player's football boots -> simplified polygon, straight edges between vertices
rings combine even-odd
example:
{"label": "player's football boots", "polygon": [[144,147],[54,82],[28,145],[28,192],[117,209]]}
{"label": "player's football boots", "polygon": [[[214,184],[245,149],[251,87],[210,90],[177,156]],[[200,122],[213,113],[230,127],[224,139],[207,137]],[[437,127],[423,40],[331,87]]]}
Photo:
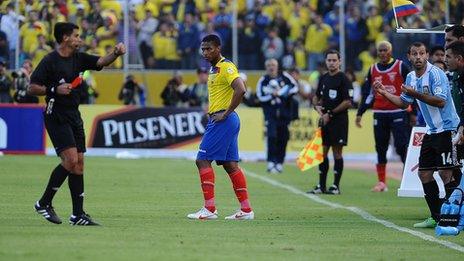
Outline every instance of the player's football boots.
{"label": "player's football boots", "polygon": [[218,217],[218,213],[216,209],[214,212],[209,211],[207,208],[203,207],[200,210],[194,213],[189,214],[186,216],[190,219],[197,219],[204,220],[217,219]]}
{"label": "player's football boots", "polygon": [[379,182],[372,188],[372,192],[387,192],[388,190],[388,188],[384,182]]}
{"label": "player's football boots", "polygon": [[243,210],[238,210],[237,212],[229,216],[226,216],[225,219],[228,220],[250,220],[254,219],[254,213],[253,211],[247,212],[241,211]]}

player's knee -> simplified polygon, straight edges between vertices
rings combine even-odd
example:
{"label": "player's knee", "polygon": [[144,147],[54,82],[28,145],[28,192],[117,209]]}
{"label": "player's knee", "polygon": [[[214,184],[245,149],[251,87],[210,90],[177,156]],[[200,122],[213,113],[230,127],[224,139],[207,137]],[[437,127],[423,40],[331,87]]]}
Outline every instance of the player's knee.
{"label": "player's knee", "polygon": [[209,162],[205,160],[201,160],[197,159],[196,162],[195,162],[198,169],[201,169],[210,167],[210,166]]}

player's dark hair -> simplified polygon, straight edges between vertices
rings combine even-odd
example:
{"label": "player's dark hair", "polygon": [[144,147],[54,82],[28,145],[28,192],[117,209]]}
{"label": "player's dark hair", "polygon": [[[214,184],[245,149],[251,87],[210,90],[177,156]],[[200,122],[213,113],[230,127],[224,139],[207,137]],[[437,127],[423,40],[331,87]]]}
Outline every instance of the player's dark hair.
{"label": "player's dark hair", "polygon": [[445,62],[439,60],[432,63],[434,64],[432,65],[441,64],[443,67],[444,68],[446,69],[447,67]]}
{"label": "player's dark hair", "polygon": [[453,36],[458,38],[460,37],[464,37],[464,26],[462,25],[454,25],[450,27],[447,27],[445,30],[446,33],[451,32]]}
{"label": "player's dark hair", "polygon": [[427,47],[424,43],[420,42],[415,42],[411,44],[408,48],[408,54],[412,53],[411,52],[412,47],[419,47],[423,46],[425,49],[427,54],[428,52],[429,54],[429,51]]}
{"label": "player's dark hair", "polygon": [[59,45],[63,40],[64,36],[69,36],[73,33],[74,29],[78,29],[80,28],[76,25],[72,23],[64,22],[59,22],[55,24],[54,29],[54,35],[55,39]]}
{"label": "player's dark hair", "polygon": [[325,58],[327,58],[329,54],[336,54],[339,60],[340,58],[341,60],[341,56],[339,52],[340,51],[338,51],[334,49],[331,49],[325,52]]}
{"label": "player's dark hair", "polygon": [[464,44],[461,42],[457,41],[447,46],[446,50],[451,50],[455,56],[458,55],[462,56],[464,59]]}
{"label": "player's dark hair", "polygon": [[212,34],[210,34],[206,36],[202,39],[202,42],[209,42],[213,43],[216,47],[219,46],[221,46],[221,41],[219,37],[219,36]]}
{"label": "player's dark hair", "polygon": [[430,51],[430,55],[434,55],[434,53],[438,51],[442,51],[445,52],[445,50],[443,46],[438,45],[433,47],[432,47]]}

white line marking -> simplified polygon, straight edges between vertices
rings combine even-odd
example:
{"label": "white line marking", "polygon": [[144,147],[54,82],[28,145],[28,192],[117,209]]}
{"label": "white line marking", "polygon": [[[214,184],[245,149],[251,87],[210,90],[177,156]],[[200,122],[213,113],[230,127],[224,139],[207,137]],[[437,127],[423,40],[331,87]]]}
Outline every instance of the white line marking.
{"label": "white line marking", "polygon": [[318,203],[334,208],[343,209],[348,210],[360,216],[364,219],[370,221],[380,223],[386,227],[410,234],[424,240],[439,244],[451,249],[464,253],[464,246],[452,242],[441,240],[427,234],[414,230],[404,227],[399,226],[391,222],[386,220],[380,219],[361,209],[356,207],[350,207],[344,206],[340,204],[331,202],[312,194],[308,194],[292,186],[288,185],[267,177],[249,171],[242,168],[246,173],[247,176],[260,180],[273,186],[285,189],[297,195],[300,195]]}

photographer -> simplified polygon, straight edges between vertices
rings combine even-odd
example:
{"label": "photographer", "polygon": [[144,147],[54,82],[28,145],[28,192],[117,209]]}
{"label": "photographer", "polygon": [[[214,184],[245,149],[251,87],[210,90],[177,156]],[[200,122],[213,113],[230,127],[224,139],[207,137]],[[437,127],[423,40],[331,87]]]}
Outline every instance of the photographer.
{"label": "photographer", "polygon": [[137,104],[135,97],[136,92],[139,96],[143,95],[143,89],[135,80],[133,75],[128,75],[125,82],[122,87],[118,97],[118,99],[123,101],[124,105],[133,105]]}
{"label": "photographer", "polygon": [[15,91],[14,96],[14,101],[18,103],[39,103],[38,97],[29,95],[27,94],[27,90],[30,84],[30,77],[33,70],[31,60],[25,60],[20,70],[12,72],[13,82],[14,87]]}
{"label": "photographer", "polygon": [[0,61],[0,103],[11,103],[12,99],[10,94],[10,90],[12,87],[12,83],[9,77],[8,78],[6,74],[5,67],[6,65],[4,61]]}

